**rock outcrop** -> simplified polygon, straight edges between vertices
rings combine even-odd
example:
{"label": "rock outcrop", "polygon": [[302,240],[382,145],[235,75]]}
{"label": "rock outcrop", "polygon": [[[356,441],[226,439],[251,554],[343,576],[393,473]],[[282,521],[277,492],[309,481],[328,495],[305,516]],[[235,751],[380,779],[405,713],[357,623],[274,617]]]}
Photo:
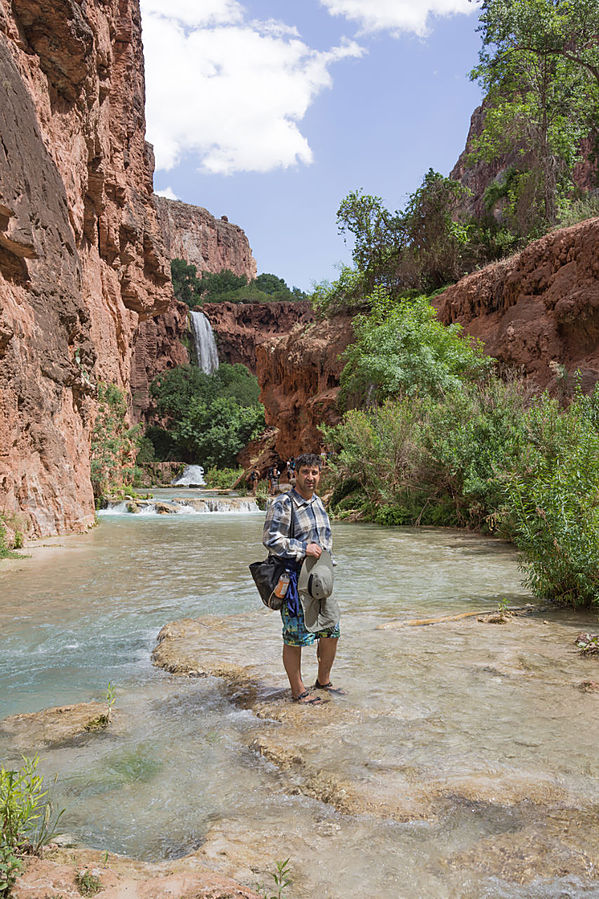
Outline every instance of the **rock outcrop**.
{"label": "rock outcrop", "polygon": [[153,156],[145,140],[143,60],[139,0],[91,0],[84,4],[71,0],[15,0],[0,5],[0,73],[3,99],[0,108],[0,496],[0,514],[20,518],[22,527],[39,535],[81,530],[95,520],[90,474],[90,436],[96,412],[95,386],[99,380],[129,389],[132,336],[140,320],[166,310],[172,299],[170,276],[152,198]]}
{"label": "rock outcrop", "polygon": [[513,257],[493,264],[464,278],[435,299],[440,319],[446,324],[458,321],[468,333],[483,340],[488,353],[522,373],[538,388],[554,387],[558,375],[557,366],[563,366],[570,372],[581,370],[584,389],[590,389],[599,378],[599,219],[591,219],[571,227],[547,234]]}
{"label": "rock outcrop", "polygon": [[350,317],[340,316],[333,319],[316,322],[304,327],[298,325],[288,334],[257,345],[257,373],[261,388],[261,400],[265,406],[267,423],[280,429],[275,447],[281,458],[297,455],[301,451],[321,451],[323,440],[318,428],[320,424],[336,424],[340,418],[337,402],[339,379],[344,363],[339,357],[352,338],[353,332]]}
{"label": "rock outcrop", "polygon": [[153,378],[167,370],[190,362],[190,357],[186,343],[190,339],[189,330],[188,309],[187,305],[173,298],[168,310],[164,313],[140,323],[133,340],[133,349],[131,371],[131,391],[132,415],[135,422],[141,421],[150,406],[150,395],[149,388]]}
{"label": "rock outcrop", "polygon": [[[485,191],[495,180],[499,180],[512,167],[522,166],[524,161],[519,147],[515,147],[510,151],[489,162],[483,160],[471,161],[475,140],[483,133],[485,116],[489,105],[486,99],[473,112],[465,147],[449,176],[461,182],[471,192],[465,206],[468,212],[478,218],[483,217],[489,212],[485,205],[484,199]],[[587,192],[599,188],[599,170],[595,147],[596,138],[591,137],[584,140],[580,148],[580,161],[575,167],[573,174],[574,185]]]}
{"label": "rock outcrop", "polygon": [[162,234],[169,259],[180,258],[195,266],[199,274],[203,271],[215,273],[228,269],[238,276],[244,276],[250,280],[256,278],[257,268],[247,237],[241,227],[229,222],[226,216],[217,219],[206,209],[156,195],[154,200],[158,214]]}
{"label": "rock outcrop", "polygon": [[297,324],[307,324],[313,320],[313,310],[308,300],[297,302],[249,303],[206,303],[202,310],[208,318],[215,334],[220,360],[232,363],[243,363],[251,372],[256,373],[257,365],[257,346],[271,337],[289,334]]}

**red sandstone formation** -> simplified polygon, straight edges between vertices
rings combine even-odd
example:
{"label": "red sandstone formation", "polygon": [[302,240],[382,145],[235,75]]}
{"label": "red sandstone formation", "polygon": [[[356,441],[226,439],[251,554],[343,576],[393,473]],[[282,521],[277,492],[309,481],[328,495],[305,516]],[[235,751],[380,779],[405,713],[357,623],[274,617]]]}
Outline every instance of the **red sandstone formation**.
{"label": "red sandstone formation", "polygon": [[96,411],[95,384],[100,380],[129,388],[131,339],[140,319],[167,310],[173,294],[152,198],[153,158],[145,139],[143,62],[138,0],[58,0],[13,0],[12,5],[0,4],[0,75],[2,95],[0,118],[0,512],[40,536],[84,529],[95,520],[89,461],[90,435]]}
{"label": "red sandstone formation", "polygon": [[150,397],[149,386],[154,377],[171,368],[189,363],[190,359],[188,350],[183,342],[189,330],[187,305],[174,299],[166,312],[140,323],[133,340],[130,387],[131,391],[132,417],[135,422],[141,421],[150,407]]}
{"label": "red sandstone formation", "polygon": [[154,198],[168,259],[180,258],[195,266],[199,274],[203,271],[215,273],[228,269],[238,276],[244,276],[251,280],[256,277],[257,267],[247,238],[243,230],[238,226],[229,222],[225,216],[218,220],[204,208],[158,196]]}
{"label": "red sandstone formation", "polygon": [[284,334],[289,334],[296,324],[306,324],[314,320],[311,304],[307,301],[251,303],[206,303],[202,308],[214,331],[221,361],[232,363],[242,363],[255,374],[257,365],[257,346],[271,337]]}
{"label": "red sandstone formation", "polygon": [[288,334],[257,345],[257,373],[261,388],[261,400],[265,406],[267,423],[280,429],[275,447],[281,458],[297,455],[300,451],[320,451],[323,443],[318,427],[321,423],[334,424],[341,418],[336,403],[339,386],[339,377],[344,363],[338,358],[353,337],[351,318],[341,316],[334,319],[316,322],[304,327],[298,325]]}
{"label": "red sandstone formation", "polygon": [[483,340],[487,352],[504,363],[521,371],[539,388],[552,387],[555,382],[557,363],[572,372],[579,369],[583,376],[583,386],[588,390],[599,378],[599,217],[546,235],[515,256],[493,264],[466,277],[434,300],[443,323],[460,322],[468,333]]}

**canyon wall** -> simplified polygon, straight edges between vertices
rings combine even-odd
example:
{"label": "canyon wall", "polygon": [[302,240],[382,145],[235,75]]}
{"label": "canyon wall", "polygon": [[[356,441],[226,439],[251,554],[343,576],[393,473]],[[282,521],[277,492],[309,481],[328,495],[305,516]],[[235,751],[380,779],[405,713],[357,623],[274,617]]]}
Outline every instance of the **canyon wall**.
{"label": "canyon wall", "polygon": [[278,429],[275,445],[280,458],[285,459],[303,452],[320,452],[324,441],[317,427],[321,424],[336,424],[341,417],[337,407],[340,375],[344,364],[338,357],[351,341],[353,334],[351,318],[347,316],[337,316],[333,319],[315,322],[306,326],[299,324],[289,334],[270,339],[257,345],[257,372],[261,390],[260,398],[265,407],[266,423]]}
{"label": "canyon wall", "polygon": [[464,278],[435,299],[440,320],[447,324],[458,321],[468,333],[483,340],[487,352],[509,367],[513,367],[539,388],[556,386],[556,366],[563,366],[570,372],[581,370],[584,389],[590,389],[599,378],[599,217],[547,234],[516,255],[488,266]]}
{"label": "canyon wall", "polygon": [[238,276],[244,276],[250,280],[256,278],[257,268],[248,239],[241,227],[229,222],[226,216],[217,219],[206,209],[156,195],[154,199],[167,254],[169,259],[180,258],[195,266],[199,275],[203,271],[215,273],[228,269]]}
{"label": "canyon wall", "polygon": [[0,0],[0,73],[3,97],[0,114],[0,511],[12,527],[42,535],[81,530],[94,522],[94,506],[90,478],[90,438],[97,407],[96,382],[112,382],[129,391],[132,338],[140,320],[167,310],[173,298],[170,277],[152,197],[153,157],[145,139],[143,58],[138,0],[11,0]]}

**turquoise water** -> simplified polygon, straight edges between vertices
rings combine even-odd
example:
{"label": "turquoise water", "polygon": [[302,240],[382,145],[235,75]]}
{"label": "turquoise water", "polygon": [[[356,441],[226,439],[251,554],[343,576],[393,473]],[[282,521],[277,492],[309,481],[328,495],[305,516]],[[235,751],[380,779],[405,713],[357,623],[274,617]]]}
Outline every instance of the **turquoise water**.
{"label": "turquoise water", "polygon": [[[279,616],[262,608],[246,566],[261,556],[262,513],[103,517],[95,531],[43,559],[0,570],[0,716],[103,697],[109,680],[117,688],[117,723],[105,733],[42,751],[42,769],[48,777],[57,774],[56,801],[67,809],[63,825],[85,844],[148,859],[178,857],[199,848],[222,870],[254,886],[279,858],[291,857],[296,882],[290,897],[402,896],[531,897],[586,895],[594,884],[566,875],[520,886],[473,868],[447,866],[452,855],[511,833],[515,849],[523,827],[543,835],[543,807],[446,798],[431,819],[402,823],[372,815],[346,815],[291,788],[289,777],[250,749],[254,735],[279,728],[232,704],[220,678],[177,679],[151,666],[150,655],[162,625],[183,617],[205,617],[216,623],[205,649],[253,665],[257,678],[284,689]],[[597,698],[570,689],[568,677],[584,677],[585,663],[572,663],[571,636],[584,621],[564,614],[533,633],[524,626],[507,631],[476,625],[379,631],[376,626],[389,621],[495,608],[502,597],[521,605],[530,599],[521,586],[514,551],[505,544],[455,531],[396,529],[338,523],[334,526],[337,594],[343,611],[342,636],[334,678],[349,690],[345,706],[353,717],[331,721],[322,740],[301,750],[320,772],[338,774],[384,798],[437,779],[445,785],[483,778],[499,785],[544,781],[566,791],[565,806],[578,796],[599,803]],[[9,760],[19,756],[0,740],[0,753]],[[306,653],[305,668],[312,677],[314,653]]]}

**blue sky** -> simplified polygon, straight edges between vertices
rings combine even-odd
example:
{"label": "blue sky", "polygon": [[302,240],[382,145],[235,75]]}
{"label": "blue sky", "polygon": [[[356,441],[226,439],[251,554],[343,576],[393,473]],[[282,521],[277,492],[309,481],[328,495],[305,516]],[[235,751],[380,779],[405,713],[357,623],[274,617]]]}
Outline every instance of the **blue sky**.
{"label": "blue sky", "polygon": [[357,188],[382,196],[389,208],[400,209],[430,167],[447,175],[463,149],[471,113],[482,97],[478,86],[470,82],[467,74],[477,61],[479,42],[476,5],[466,0],[203,0],[141,0],[146,66],[148,136],[156,151],[155,190],[226,216],[246,231],[260,272],[272,272],[308,291],[313,282],[335,278],[339,263],[350,261],[350,251],[336,231],[336,210],[344,195]]}

